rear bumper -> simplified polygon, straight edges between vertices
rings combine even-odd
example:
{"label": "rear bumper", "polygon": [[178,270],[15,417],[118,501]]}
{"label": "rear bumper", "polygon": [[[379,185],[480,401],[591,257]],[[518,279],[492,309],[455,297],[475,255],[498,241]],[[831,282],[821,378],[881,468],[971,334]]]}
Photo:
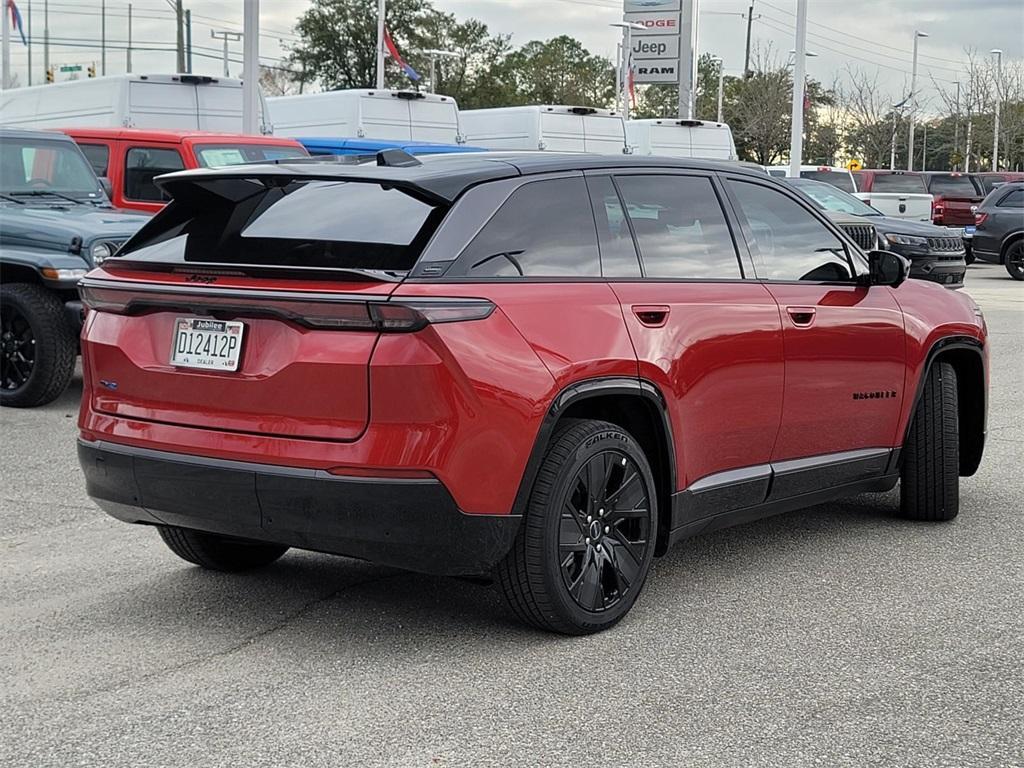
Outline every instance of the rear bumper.
{"label": "rear bumper", "polygon": [[461,512],[443,484],[435,479],[406,479],[341,477],[317,470],[207,458],[132,447],[100,441],[79,441],[78,452],[89,495],[110,515],[125,522],[178,526],[352,557],[429,574],[474,576],[486,574],[510,549],[521,519],[512,515],[468,515]]}

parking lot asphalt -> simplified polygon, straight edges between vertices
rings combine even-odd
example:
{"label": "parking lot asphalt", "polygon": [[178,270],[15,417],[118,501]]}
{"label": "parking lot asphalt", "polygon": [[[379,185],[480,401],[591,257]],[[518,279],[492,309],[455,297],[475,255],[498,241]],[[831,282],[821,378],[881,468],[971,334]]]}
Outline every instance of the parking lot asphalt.
{"label": "parking lot asphalt", "polygon": [[657,561],[644,595],[619,627],[598,636],[572,639],[542,634],[516,624],[493,589],[459,581],[408,574],[342,558],[292,551],[271,568],[238,576],[204,572],[175,558],[151,529],[125,525],[103,515],[86,497],[75,455],[76,417],[81,381],[50,407],[0,411],[0,680],[0,764],[14,766],[742,766],[1021,766],[1024,762],[1024,431],[1020,394],[1024,373],[1024,285],[1010,280],[1001,266],[972,265],[966,285],[985,311],[991,334],[992,378],[987,452],[978,475],[962,480],[961,514],[954,523],[913,523],[897,518],[898,493],[866,495],[691,539]]}

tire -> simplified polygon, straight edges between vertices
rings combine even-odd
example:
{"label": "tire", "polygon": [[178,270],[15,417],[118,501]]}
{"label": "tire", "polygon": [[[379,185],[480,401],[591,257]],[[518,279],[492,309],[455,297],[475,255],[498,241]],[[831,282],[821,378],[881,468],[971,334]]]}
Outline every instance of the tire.
{"label": "tire", "polygon": [[8,407],[35,407],[51,402],[64,392],[73,376],[77,349],[76,341],[65,316],[65,309],[58,297],[40,285],[28,283],[0,284],[0,405]]}
{"label": "tire", "polygon": [[630,610],[641,592],[651,566],[656,540],[658,514],[654,480],[648,461],[635,439],[620,427],[604,421],[572,420],[561,423],[553,436],[534,483],[526,514],[511,551],[497,567],[496,579],[513,612],[524,622],[545,630],[571,635],[592,634],[613,626]]}
{"label": "tire", "polygon": [[1019,239],[1008,247],[1005,257],[1005,267],[1011,278],[1019,281],[1024,280],[1024,239]]}
{"label": "tire", "polygon": [[161,537],[170,550],[184,560],[210,570],[233,572],[256,568],[268,565],[277,560],[288,550],[287,546],[243,539],[198,531],[174,526],[158,526]]}
{"label": "tire", "polygon": [[965,264],[970,265],[974,263],[976,259],[972,248],[968,247],[965,250]]}
{"label": "tire", "polygon": [[958,394],[955,370],[949,363],[939,362],[932,365],[926,374],[927,378],[922,395],[915,409],[909,434],[903,448],[901,475],[901,510],[904,516],[911,519],[929,521],[947,521],[956,517],[959,510],[959,467]]}

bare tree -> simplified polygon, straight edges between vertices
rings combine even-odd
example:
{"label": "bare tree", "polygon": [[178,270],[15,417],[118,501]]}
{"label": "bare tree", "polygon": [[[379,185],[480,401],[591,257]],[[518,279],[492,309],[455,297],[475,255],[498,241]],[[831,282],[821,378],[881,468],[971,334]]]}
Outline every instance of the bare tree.
{"label": "bare tree", "polygon": [[302,93],[304,84],[300,73],[280,67],[260,66],[260,86],[265,95],[271,97],[297,94]]}
{"label": "bare tree", "polygon": [[880,86],[878,71],[872,76],[863,69],[847,66],[845,83],[837,86],[838,100],[846,115],[849,126],[846,133],[846,142],[849,150],[861,160],[865,167],[888,167],[895,131],[897,136],[903,132],[899,129],[907,124],[895,111],[893,105],[901,101],[906,93],[906,86],[897,100]]}

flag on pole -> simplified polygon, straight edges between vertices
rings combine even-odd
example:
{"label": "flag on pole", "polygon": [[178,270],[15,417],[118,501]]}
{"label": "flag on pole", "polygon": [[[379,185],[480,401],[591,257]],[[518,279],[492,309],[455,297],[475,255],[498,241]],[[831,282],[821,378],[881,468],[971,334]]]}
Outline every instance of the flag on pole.
{"label": "flag on pole", "polygon": [[24,31],[20,12],[14,0],[6,0],[7,9],[10,15],[10,21],[11,27],[17,30],[21,38],[23,45],[27,45],[27,40]]}
{"label": "flag on pole", "polygon": [[385,27],[384,32],[384,40],[385,46],[389,55],[407,76],[414,81],[419,81],[421,77],[410,65],[403,60],[397,48],[390,35],[389,31]]}

